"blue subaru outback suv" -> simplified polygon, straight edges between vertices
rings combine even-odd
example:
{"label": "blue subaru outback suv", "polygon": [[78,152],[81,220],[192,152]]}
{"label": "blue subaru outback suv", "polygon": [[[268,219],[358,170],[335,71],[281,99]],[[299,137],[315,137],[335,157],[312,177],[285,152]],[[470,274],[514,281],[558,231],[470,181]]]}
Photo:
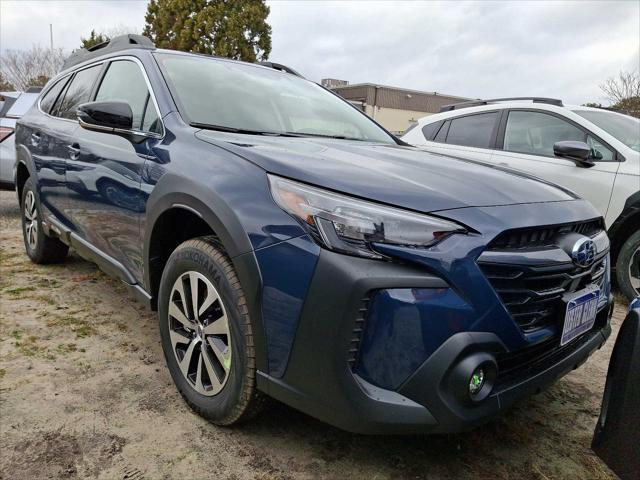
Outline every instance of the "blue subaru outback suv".
{"label": "blue subaru outback suv", "polygon": [[227,425],[252,417],[266,394],[343,429],[368,433],[456,432],[483,422],[577,367],[607,340],[612,303],[609,280],[609,245],[602,219],[591,206],[568,191],[523,175],[420,151],[403,143],[344,100],[279,63],[254,64],[157,49],[147,38],[131,35],[74,54],[16,128],[16,186],[21,206],[25,249],[34,263],[62,262],[70,247],[122,281],[142,301],[158,312],[161,339],[170,375],[189,406],[216,424]]}

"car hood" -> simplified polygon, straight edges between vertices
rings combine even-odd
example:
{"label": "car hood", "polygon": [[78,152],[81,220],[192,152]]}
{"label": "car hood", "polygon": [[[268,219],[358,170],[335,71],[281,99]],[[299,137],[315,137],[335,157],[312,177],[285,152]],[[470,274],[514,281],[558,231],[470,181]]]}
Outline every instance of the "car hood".
{"label": "car hood", "polygon": [[573,193],[525,174],[468,160],[423,151],[413,147],[321,138],[299,138],[259,136],[201,130],[195,133],[197,138],[235,153],[271,173],[378,202],[399,206],[424,213],[458,208],[509,205],[526,203],[569,201],[577,198]]}

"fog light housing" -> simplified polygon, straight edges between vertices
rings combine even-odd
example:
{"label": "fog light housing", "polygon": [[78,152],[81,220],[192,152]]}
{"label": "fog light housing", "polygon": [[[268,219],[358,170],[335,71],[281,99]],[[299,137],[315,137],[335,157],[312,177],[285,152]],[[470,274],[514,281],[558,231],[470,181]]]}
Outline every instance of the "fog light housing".
{"label": "fog light housing", "polygon": [[453,366],[445,381],[446,387],[460,403],[469,406],[479,405],[489,397],[494,387],[497,376],[497,364],[493,355],[487,352],[475,352],[465,357]]}
{"label": "fog light housing", "polygon": [[470,380],[469,385],[469,392],[472,397],[478,394],[482,389],[485,383],[485,373],[483,367],[478,367],[473,373]]}

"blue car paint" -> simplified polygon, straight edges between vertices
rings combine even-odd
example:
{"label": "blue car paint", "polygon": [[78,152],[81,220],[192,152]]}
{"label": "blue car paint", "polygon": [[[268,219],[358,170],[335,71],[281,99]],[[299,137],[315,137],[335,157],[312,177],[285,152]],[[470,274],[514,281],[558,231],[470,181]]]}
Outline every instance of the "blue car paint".
{"label": "blue car paint", "polygon": [[394,390],[434,352],[439,346],[456,333],[472,330],[476,319],[476,312],[451,288],[439,289],[394,289],[382,290],[376,293],[369,306],[370,314],[366,320],[367,327],[363,336],[360,356],[355,372],[369,382],[386,389]]}
{"label": "blue car paint", "polygon": [[[83,157],[78,161],[69,160],[67,143],[77,132],[78,125],[64,119],[65,136],[50,135],[49,130],[64,121],[44,115],[35,107],[24,116],[17,131],[18,156],[38,182],[40,200],[44,210],[129,270],[135,282],[153,296],[149,267],[155,223],[170,208],[184,208],[198,213],[219,236],[233,262],[250,302],[251,316],[256,326],[257,368],[276,378],[285,375],[300,316],[321,250],[298,222],[279,208],[272,199],[267,179],[268,172],[373,201],[426,213],[430,211],[468,227],[469,235],[454,235],[432,248],[422,249],[377,244],[378,251],[396,260],[414,265],[445,280],[450,288],[434,290],[405,288],[381,290],[372,299],[371,326],[363,338],[363,350],[356,372],[378,386],[394,389],[444,341],[459,331],[494,332],[510,351],[538,343],[559,333],[548,327],[526,336],[517,326],[476,263],[489,242],[503,230],[584,220],[599,217],[591,205],[568,192],[522,175],[422,151],[409,147],[317,138],[273,138],[200,130],[184,123],[150,52],[131,51],[126,54],[140,59],[154,89],[164,127],[164,136],[126,147],[121,157],[112,152],[123,139],[103,133],[102,146],[88,148],[82,140]],[[95,183],[103,174],[123,177],[124,188],[110,197],[73,186],[74,171],[78,170]],[[82,214],[83,205],[98,209],[98,229]],[[48,143],[26,149],[35,132],[40,132]],[[400,333],[400,325],[409,327]]]}
{"label": "blue car paint", "polygon": [[263,285],[262,304],[262,314],[268,342],[269,372],[274,377],[283,377],[300,315],[321,249],[308,235],[304,236],[288,240],[269,247],[257,250],[256,255],[262,276]]}

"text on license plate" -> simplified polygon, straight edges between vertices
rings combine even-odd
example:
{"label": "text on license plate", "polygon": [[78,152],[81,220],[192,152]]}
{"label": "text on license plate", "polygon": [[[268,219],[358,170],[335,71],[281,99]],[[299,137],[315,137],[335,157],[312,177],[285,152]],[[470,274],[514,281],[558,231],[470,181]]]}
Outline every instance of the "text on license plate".
{"label": "text on license plate", "polygon": [[599,296],[599,289],[595,289],[578,296],[568,301],[567,304],[564,325],[560,345],[565,345],[583,333],[591,329],[595,322],[597,311]]}

